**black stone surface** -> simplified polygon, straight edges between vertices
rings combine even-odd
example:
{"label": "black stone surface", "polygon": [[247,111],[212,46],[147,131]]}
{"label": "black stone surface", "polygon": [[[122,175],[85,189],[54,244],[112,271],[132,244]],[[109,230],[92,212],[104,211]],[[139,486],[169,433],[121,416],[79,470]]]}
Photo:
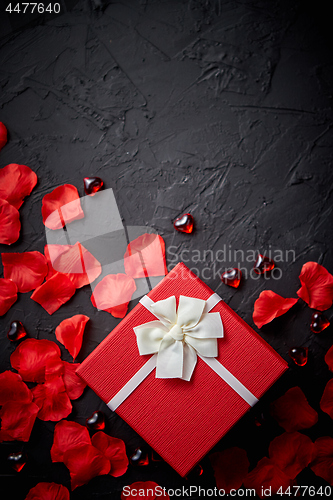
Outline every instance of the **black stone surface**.
{"label": "black stone surface", "polygon": [[[9,141],[0,154],[0,168],[11,162],[27,164],[38,174],[39,182],[20,210],[22,226],[20,240],[9,248],[1,244],[1,252],[43,250],[46,240],[41,214],[42,197],[60,184],[73,183],[84,197],[83,177],[101,176],[106,188],[113,188],[122,217],[128,226],[152,226],[165,239],[170,270],[182,257],[193,270],[257,331],[252,319],[254,301],[262,290],[270,289],[286,297],[296,297],[302,264],[315,260],[332,272],[332,66],[331,35],[326,4],[297,1],[227,1],[223,0],[157,1],[60,0],[61,14],[30,16],[4,12],[9,2],[1,2],[0,26],[1,66],[0,120],[8,127]],[[284,431],[272,419],[260,427],[254,425],[255,416],[268,411],[270,402],[298,384],[319,414],[318,424],[304,432],[313,439],[332,434],[332,419],[320,410],[319,403],[325,385],[331,377],[323,357],[332,343],[332,327],[317,336],[309,328],[312,311],[301,300],[289,313],[260,329],[260,335],[290,363],[290,369],[260,401],[213,450],[221,450],[235,445],[246,449],[252,468],[267,453],[270,441]],[[83,360],[120,321],[107,313],[97,311],[90,303],[91,288],[87,286],[50,317],[28,294],[20,294],[18,301],[1,320],[0,341],[0,371],[10,369],[10,355],[15,347],[5,335],[12,320],[22,321],[31,337],[55,340],[54,329],[65,318],[81,312],[90,316],[78,362]],[[55,481],[70,487],[69,473],[63,464],[52,464],[50,458],[54,423],[37,420],[29,443],[2,443],[1,448],[0,489],[11,499],[23,500],[30,488],[41,481]],[[191,484],[213,489],[215,482],[208,457],[202,459],[203,474],[182,479],[165,463],[156,463],[144,468],[130,467],[123,477],[100,476],[71,493],[71,499],[119,499],[123,486],[139,480],[152,480],[168,489]],[[107,415],[107,432],[125,441],[129,453],[145,443],[88,388],[74,404],[70,418],[82,424],[97,409]],[[241,260],[233,251],[282,252],[284,260],[276,263],[279,272],[267,279],[249,275],[254,262]],[[219,276],[227,267],[241,266],[246,277],[238,290],[222,285]],[[195,217],[195,232],[191,235],[174,232],[172,221],[186,211]],[[296,344],[309,347],[309,363],[304,367],[296,367],[288,358],[288,349]],[[8,453],[24,449],[29,461],[19,474],[5,464]],[[328,484],[307,469],[297,478],[298,484],[319,486]],[[71,361],[69,353],[60,345],[63,359]]]}

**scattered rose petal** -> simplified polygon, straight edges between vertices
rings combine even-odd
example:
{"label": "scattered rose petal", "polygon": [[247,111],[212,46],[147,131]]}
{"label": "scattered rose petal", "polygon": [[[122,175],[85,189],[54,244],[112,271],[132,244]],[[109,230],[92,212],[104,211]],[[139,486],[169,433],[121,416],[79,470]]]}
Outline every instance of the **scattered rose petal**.
{"label": "scattered rose petal", "polygon": [[322,266],[315,262],[308,262],[303,265],[300,276],[299,276],[302,286],[297,292],[297,295],[305,301],[311,308],[323,311],[331,307],[333,299],[333,276]]}
{"label": "scattered rose petal", "polygon": [[86,384],[75,372],[80,365],[80,363],[70,363],[63,361],[64,372],[62,376],[65,385],[66,391],[68,395],[71,400],[75,400],[81,396],[86,386]]}
{"label": "scattered rose petal", "polygon": [[0,123],[0,152],[3,147],[4,147],[7,142],[7,129],[5,125],[1,122]]}
{"label": "scattered rose petal", "polygon": [[121,493],[121,500],[140,500],[144,498],[151,500],[156,500],[157,498],[161,498],[169,500],[169,495],[163,490],[159,486],[156,482],[150,481],[138,481],[126,486],[126,490]]}
{"label": "scattered rose petal", "polygon": [[108,312],[117,318],[123,318],[126,314],[128,308],[128,304],[136,288],[134,279],[124,274],[119,273],[105,276],[96,286],[91,297],[92,304],[97,308]]}
{"label": "scattered rose petal", "polygon": [[314,444],[314,459],[310,466],[313,472],[318,476],[322,478],[332,485],[333,485],[333,437],[324,436],[317,439]]}
{"label": "scattered rose petal", "polygon": [[39,384],[32,389],[34,403],[39,407],[40,410],[38,414],[38,418],[45,421],[58,421],[68,416],[72,410],[72,406],[65,387],[62,377],[55,377],[43,383]]}
{"label": "scattered rose petal", "polygon": [[77,487],[86,484],[93,478],[99,475],[108,474],[110,470],[110,461],[94,446],[86,444],[81,446],[72,448],[64,454],[63,460],[70,472],[71,480],[71,489],[73,490]]}
{"label": "scattered rose petal", "polygon": [[288,433],[285,432],[281,435],[276,437],[270,444],[269,449],[269,454],[271,461],[285,473],[289,478],[293,479],[311,462],[314,449],[314,446],[311,439],[307,436],[298,432]]}
{"label": "scattered rose petal", "polygon": [[65,346],[74,359],[76,358],[80,350],[82,345],[83,335],[85,328],[86,324],[89,320],[89,317],[84,315],[79,314],[66,319],[61,322],[55,330],[55,334],[58,341]]}
{"label": "scattered rose petal", "polygon": [[17,440],[26,442],[29,441],[30,436],[39,408],[35,403],[24,403],[16,401],[10,401],[3,405],[0,411],[1,426],[0,433],[0,442],[5,441],[12,441]]}
{"label": "scattered rose petal", "polygon": [[69,491],[65,486],[56,483],[40,482],[35,487],[31,488],[27,495],[25,500],[70,500],[70,496]]}
{"label": "scattered rose petal", "polygon": [[284,298],[270,290],[266,290],[261,292],[258,299],[256,300],[254,305],[253,320],[257,327],[260,328],[264,325],[270,322],[274,319],[286,313],[289,309],[295,305],[298,299],[290,298]]}
{"label": "scattered rose petal", "polygon": [[322,411],[326,413],[333,419],[333,379],[332,379],[327,382],[327,383],[320,401],[320,407]]}
{"label": "scattered rose petal", "polygon": [[145,233],[128,244],[126,252],[124,256],[124,265],[126,274],[134,278],[141,278],[147,276],[159,276],[166,275],[167,271],[165,257],[165,244],[163,238],[158,235]]}
{"label": "scattered rose petal", "polygon": [[18,292],[16,284],[12,281],[7,279],[0,278],[0,316],[4,315],[17,300],[17,292]]}
{"label": "scattered rose petal", "polygon": [[325,361],[329,368],[329,370],[333,372],[333,344],[330,349],[328,351],[325,356]]}
{"label": "scattered rose petal", "polygon": [[52,259],[51,265],[59,272],[66,274],[72,281],[76,288],[80,288],[93,282],[101,273],[102,268],[100,262],[81,244],[78,241],[74,246],[67,246],[67,249],[60,253],[58,249],[56,251],[59,255],[55,255],[53,247],[61,245],[49,245],[49,254]]}
{"label": "scattered rose petal", "polygon": [[69,450],[73,448],[76,448],[84,444],[91,445],[91,441],[88,429],[85,427],[75,422],[64,420],[62,420],[55,425],[54,433],[54,437],[53,444],[51,448],[51,458],[53,462],[62,462],[64,458],[64,454]]}
{"label": "scattered rose petal", "polygon": [[8,370],[0,374],[0,406],[3,405],[7,402],[14,401],[25,403],[32,403],[32,394],[30,390],[27,386],[22,380],[21,376]]}
{"label": "scattered rose petal", "polygon": [[72,245],[71,245],[46,244],[44,248],[44,254],[47,261],[48,269],[48,273],[46,277],[46,280],[50,279],[52,276],[58,273],[53,267],[52,263],[63,253],[68,251],[68,250],[72,248]]}
{"label": "scattered rose petal", "polygon": [[249,465],[246,450],[236,447],[232,447],[221,452],[216,452],[209,456],[214,472],[217,488],[224,490],[227,494],[230,493],[231,489],[238,490],[242,485],[244,480],[248,473]]}
{"label": "scattered rose petal", "polygon": [[51,315],[56,311],[72,297],[77,289],[69,278],[63,274],[57,273],[36,289],[31,296],[31,299],[38,303]]}
{"label": "scattered rose petal", "polygon": [[59,348],[56,343],[45,339],[26,339],[18,345],[18,346],[12,354],[10,360],[12,367],[17,370],[24,381],[35,382],[45,382],[45,380],[54,376],[59,376],[63,371],[63,363],[60,357],[61,353]]}
{"label": "scattered rose petal", "polygon": [[271,487],[271,494],[268,496],[274,495],[281,487],[284,492],[289,486],[292,486],[293,482],[287,475],[268,458],[266,457],[260,460],[255,468],[249,473],[244,482],[245,488],[251,489],[255,489],[257,494],[261,498],[266,498],[262,491]]}
{"label": "scattered rose petal", "polygon": [[84,216],[81,206],[79,194],[75,186],[70,184],[66,184],[55,188],[52,192],[45,195],[42,204],[42,216],[44,225],[50,229],[54,230],[63,228],[67,224],[75,220],[83,218]]}
{"label": "scattered rose petal", "polygon": [[1,253],[4,276],[6,279],[10,279],[16,283],[19,292],[24,293],[32,290],[41,285],[48,271],[47,261],[41,253],[37,251],[31,251],[33,252],[15,253]]}
{"label": "scattered rose petal", "polygon": [[19,237],[20,233],[21,226],[19,213],[17,209],[13,206],[9,204],[6,200],[0,198],[0,243],[10,245],[17,241]]}
{"label": "scattered rose petal", "polygon": [[271,414],[282,428],[283,427],[287,432],[291,432],[312,427],[318,420],[318,414],[309,404],[302,390],[298,387],[293,387],[286,392],[283,396],[279,398],[271,404]]}
{"label": "scattered rose petal", "polygon": [[23,203],[25,197],[29,195],[37,183],[37,175],[28,166],[16,164],[13,163],[6,166],[0,170],[0,198],[7,201],[11,205],[17,209],[19,209]]}
{"label": "scattered rose petal", "polygon": [[122,476],[127,470],[129,461],[126,452],[125,443],[120,439],[115,438],[108,435],[102,431],[98,431],[93,435],[92,439],[92,443],[99,451],[103,453],[106,458],[110,461],[110,470],[109,474],[114,477]]}

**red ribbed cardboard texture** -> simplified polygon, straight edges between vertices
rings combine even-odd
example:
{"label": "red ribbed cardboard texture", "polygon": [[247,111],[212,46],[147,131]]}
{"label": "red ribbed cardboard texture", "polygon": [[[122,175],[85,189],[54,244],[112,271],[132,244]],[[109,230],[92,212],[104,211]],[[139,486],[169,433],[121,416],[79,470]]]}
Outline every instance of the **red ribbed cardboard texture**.
{"label": "red ribbed cardboard texture", "polygon": [[[115,411],[167,462],[181,475],[185,476],[196,464],[229,430],[250,408],[248,404],[222,379],[199,358],[190,382],[177,379],[155,379],[155,369]],[[219,340],[219,350],[218,361],[224,366],[259,399],[288,367],[287,363],[222,300],[211,312],[220,312],[224,327],[224,338]],[[146,363],[150,356],[140,356],[133,327],[157,319],[143,306],[139,303],[88,357],[80,366],[77,372],[107,404],[138,370]],[[189,270],[184,264],[180,263],[147,295],[155,302],[171,296],[186,295],[206,300],[214,292]]]}

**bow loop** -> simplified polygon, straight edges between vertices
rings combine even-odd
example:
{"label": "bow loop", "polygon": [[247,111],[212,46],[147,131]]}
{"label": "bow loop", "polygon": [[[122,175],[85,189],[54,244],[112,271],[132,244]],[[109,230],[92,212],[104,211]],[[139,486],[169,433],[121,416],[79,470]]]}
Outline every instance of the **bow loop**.
{"label": "bow loop", "polygon": [[174,295],[166,299],[151,304],[150,309],[159,320],[140,325],[134,328],[140,355],[157,353],[156,378],[181,378],[185,380],[190,380],[197,361],[197,353],[206,357],[216,357],[218,353],[217,338],[223,338],[223,324],[219,313],[203,313],[206,308],[206,301],[192,297],[180,296],[178,310],[176,310],[176,299]]}

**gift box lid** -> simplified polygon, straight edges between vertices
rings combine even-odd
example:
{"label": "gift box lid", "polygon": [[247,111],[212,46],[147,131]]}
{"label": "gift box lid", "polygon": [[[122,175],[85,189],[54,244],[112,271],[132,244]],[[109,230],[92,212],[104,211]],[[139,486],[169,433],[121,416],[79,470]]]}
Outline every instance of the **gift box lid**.
{"label": "gift box lid", "polygon": [[[155,377],[155,369],[140,383],[116,409],[117,414],[122,418],[167,462],[182,476],[186,475],[198,462],[231,428],[251,407],[230,385],[199,357],[190,381],[175,378],[163,379]],[[288,367],[287,363],[248,325],[226,304],[221,299],[211,311],[220,313],[224,330],[224,338],[218,339],[218,355],[216,359],[258,400],[283,373]],[[139,303],[81,364],[77,371],[79,375],[107,405],[152,357],[139,355],[134,327],[157,319],[146,307]],[[214,292],[186,267],[183,263],[179,263],[147,296],[155,302],[174,295],[177,299],[182,295],[207,300]]]}

